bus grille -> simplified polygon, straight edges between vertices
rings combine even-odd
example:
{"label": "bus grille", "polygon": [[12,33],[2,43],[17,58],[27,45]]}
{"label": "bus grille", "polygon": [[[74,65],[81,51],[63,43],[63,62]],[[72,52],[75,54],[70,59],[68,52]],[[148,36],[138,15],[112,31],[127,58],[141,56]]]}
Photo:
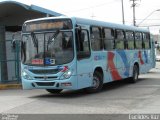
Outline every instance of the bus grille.
{"label": "bus grille", "polygon": [[56,74],[61,70],[55,69],[46,69],[44,70],[45,69],[42,70],[37,69],[39,70],[32,70],[34,69],[30,70],[32,73],[37,74]]}
{"label": "bus grille", "polygon": [[37,76],[33,78],[37,79],[56,79],[58,77],[56,76]]}
{"label": "bus grille", "polygon": [[37,82],[35,83],[39,86],[54,86],[55,83],[53,82]]}

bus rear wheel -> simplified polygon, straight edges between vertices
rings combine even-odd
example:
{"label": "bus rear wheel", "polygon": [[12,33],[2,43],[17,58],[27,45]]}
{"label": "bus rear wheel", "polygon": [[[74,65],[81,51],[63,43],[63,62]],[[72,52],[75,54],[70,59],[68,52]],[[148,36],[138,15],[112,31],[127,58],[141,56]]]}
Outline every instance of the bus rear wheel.
{"label": "bus rear wheel", "polygon": [[130,79],[131,84],[132,83],[136,83],[138,81],[139,69],[137,65],[134,65],[133,70],[133,74],[131,78]]}
{"label": "bus rear wheel", "polygon": [[103,85],[103,77],[101,73],[97,71],[95,71],[93,75],[92,87],[86,88],[86,91],[89,93],[93,93],[98,92],[102,89]]}
{"label": "bus rear wheel", "polygon": [[54,94],[57,93],[59,93],[63,90],[61,89],[46,89],[47,92]]}

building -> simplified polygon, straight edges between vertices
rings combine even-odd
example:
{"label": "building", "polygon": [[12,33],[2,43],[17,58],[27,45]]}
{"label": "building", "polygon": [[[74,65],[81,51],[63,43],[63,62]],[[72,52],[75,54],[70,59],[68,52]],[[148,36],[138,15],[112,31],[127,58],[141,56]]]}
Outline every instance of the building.
{"label": "building", "polygon": [[12,42],[13,39],[20,40],[21,38],[21,29],[22,25],[26,20],[44,17],[55,16],[61,16],[62,14],[49,10],[39,7],[35,5],[28,5],[13,1],[2,1],[4,2],[0,2],[0,83],[12,82],[16,81],[19,82],[20,78],[20,49],[19,45],[20,45],[17,41],[16,44],[15,49],[13,49]]}

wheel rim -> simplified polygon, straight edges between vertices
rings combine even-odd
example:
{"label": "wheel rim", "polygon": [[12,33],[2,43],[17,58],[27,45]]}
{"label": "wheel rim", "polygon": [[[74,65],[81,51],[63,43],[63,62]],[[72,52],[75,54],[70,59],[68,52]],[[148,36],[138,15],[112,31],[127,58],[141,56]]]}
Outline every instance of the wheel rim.
{"label": "wheel rim", "polygon": [[93,79],[93,85],[92,83],[93,89],[97,89],[99,86],[100,82],[98,77],[94,76]]}

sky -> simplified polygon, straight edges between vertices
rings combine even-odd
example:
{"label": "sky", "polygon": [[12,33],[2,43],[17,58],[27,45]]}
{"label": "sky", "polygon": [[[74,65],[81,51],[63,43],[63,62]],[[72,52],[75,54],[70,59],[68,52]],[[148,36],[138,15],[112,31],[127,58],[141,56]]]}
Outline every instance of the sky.
{"label": "sky", "polygon": [[[52,10],[56,12],[64,14],[68,16],[73,16],[85,18],[93,19],[110,22],[122,24],[122,5],[121,0],[13,0],[30,5],[32,4],[48,9]],[[160,34],[160,0],[136,0],[136,24],[140,26],[149,26],[150,31],[154,34]],[[128,0],[123,0],[124,4],[124,10],[125,24],[129,25],[133,25],[133,14],[131,4],[132,6],[132,1]],[[0,0],[1,1],[6,1],[4,0]]]}

